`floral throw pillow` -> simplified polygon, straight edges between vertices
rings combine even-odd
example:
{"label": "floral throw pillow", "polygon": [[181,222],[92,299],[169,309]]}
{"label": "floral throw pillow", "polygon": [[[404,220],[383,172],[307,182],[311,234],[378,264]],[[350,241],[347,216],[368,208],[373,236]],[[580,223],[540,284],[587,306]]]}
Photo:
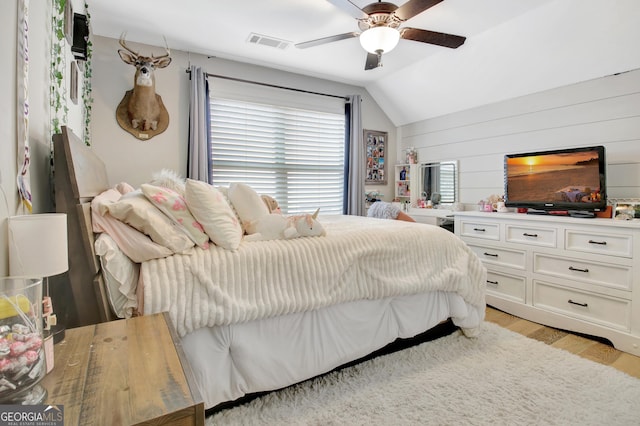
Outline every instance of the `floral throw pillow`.
{"label": "floral throw pillow", "polygon": [[209,248],[209,237],[204,231],[202,226],[193,216],[189,210],[185,199],[178,193],[170,189],[149,184],[141,184],[142,191],[149,201],[153,204],[166,215],[184,231],[195,244],[204,249]]}

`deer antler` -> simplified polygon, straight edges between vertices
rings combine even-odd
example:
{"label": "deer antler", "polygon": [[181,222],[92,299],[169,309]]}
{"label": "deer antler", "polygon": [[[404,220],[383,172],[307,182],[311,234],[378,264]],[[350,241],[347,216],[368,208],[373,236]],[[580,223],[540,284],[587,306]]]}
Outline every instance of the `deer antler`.
{"label": "deer antler", "polygon": [[166,54],[159,56],[156,57],[156,56],[152,54],[152,58],[154,59],[158,59],[171,56],[170,55],[170,50],[165,36],[163,34],[163,38],[165,42],[165,44]]}
{"label": "deer antler", "polygon": [[135,56],[137,57],[139,56],[138,52],[136,52],[131,49],[127,46],[126,45],[125,40],[126,32],[123,32],[120,37],[119,42],[120,45],[125,49]]}

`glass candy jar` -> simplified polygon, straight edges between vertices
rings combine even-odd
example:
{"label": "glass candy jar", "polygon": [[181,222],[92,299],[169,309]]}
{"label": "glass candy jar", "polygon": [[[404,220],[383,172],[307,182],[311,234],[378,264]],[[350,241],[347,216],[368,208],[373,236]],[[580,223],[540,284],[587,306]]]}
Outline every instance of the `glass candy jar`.
{"label": "glass candy jar", "polygon": [[46,397],[46,390],[38,384],[46,373],[45,357],[43,343],[42,300],[42,280],[16,277],[0,278],[0,404],[38,404],[43,403]]}

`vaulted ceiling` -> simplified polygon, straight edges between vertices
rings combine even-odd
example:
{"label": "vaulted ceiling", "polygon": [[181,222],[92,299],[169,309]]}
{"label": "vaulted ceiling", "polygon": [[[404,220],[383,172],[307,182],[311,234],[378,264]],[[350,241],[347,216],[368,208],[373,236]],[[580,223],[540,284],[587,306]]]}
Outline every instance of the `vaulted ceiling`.
{"label": "vaulted ceiling", "polygon": [[[396,48],[383,56],[383,66],[370,70],[364,70],[366,54],[356,37],[304,49],[295,47],[296,43],[359,30],[356,19],[328,0],[88,0],[93,34],[117,39],[125,31],[128,40],[162,47],[165,36],[171,48],[259,65],[365,87],[395,124],[401,125],[594,78],[640,68],[640,0],[445,0],[406,21],[405,26],[465,36],[467,41],[459,48],[452,49],[402,39]],[[252,34],[282,40],[284,48],[248,42]],[[350,0],[358,8],[366,7],[372,0]],[[394,4],[401,6],[407,0],[394,0]]]}

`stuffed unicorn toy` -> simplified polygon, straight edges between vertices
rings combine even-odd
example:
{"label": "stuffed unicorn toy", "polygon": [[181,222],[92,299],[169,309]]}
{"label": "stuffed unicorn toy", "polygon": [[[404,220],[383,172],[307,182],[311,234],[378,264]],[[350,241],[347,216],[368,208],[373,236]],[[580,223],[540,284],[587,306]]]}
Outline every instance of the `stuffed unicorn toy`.
{"label": "stuffed unicorn toy", "polygon": [[254,222],[255,233],[245,236],[245,241],[262,241],[280,239],[289,239],[301,237],[318,236],[322,236],[326,235],[326,231],[317,219],[319,209],[313,214],[308,214],[285,217],[280,214],[274,213],[264,215]]}

